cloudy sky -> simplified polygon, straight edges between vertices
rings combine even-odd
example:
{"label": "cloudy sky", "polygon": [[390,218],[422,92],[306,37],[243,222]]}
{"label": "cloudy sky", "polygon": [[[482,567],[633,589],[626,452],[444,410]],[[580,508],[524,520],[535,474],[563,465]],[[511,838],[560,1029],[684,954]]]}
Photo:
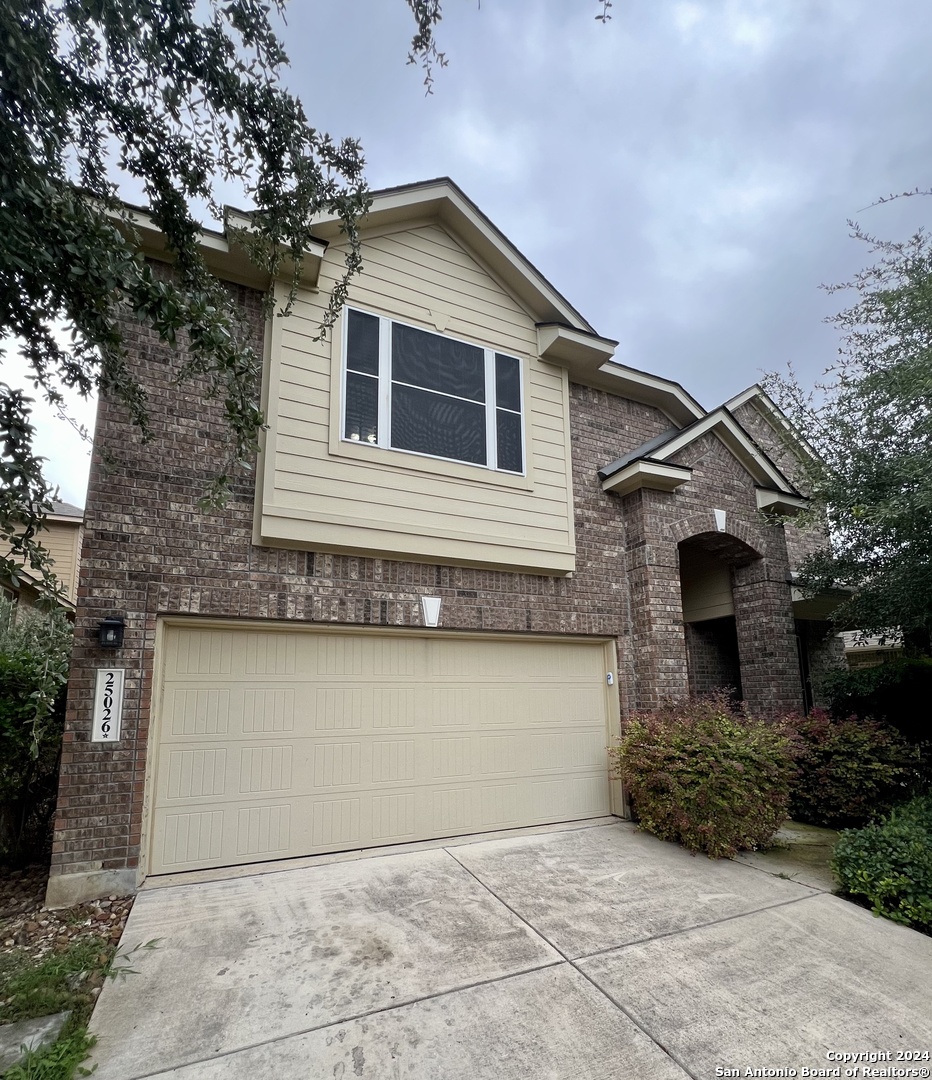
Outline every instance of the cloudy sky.
{"label": "cloudy sky", "polygon": [[[932,4],[916,0],[614,0],[609,23],[595,21],[601,5],[587,0],[447,0],[437,39],[450,60],[427,97],[419,73],[404,63],[413,26],[404,0],[294,0],[281,33],[293,64],[286,81],[301,97],[312,123],[336,136],[362,139],[373,189],[448,174],[603,335],[619,339],[618,360],[681,382],[705,407],[713,407],[758,379],[761,372],[793,364],[808,383],[832,362],[838,338],[822,320],[843,302],[819,290],[820,283],[846,280],[871,258],[866,247],[848,237],[850,217],[885,237],[907,236],[932,210],[926,198],[870,208],[879,196],[932,184],[928,104],[932,97]],[[60,421],[41,423],[52,474],[66,499],[84,505],[85,454]]]}

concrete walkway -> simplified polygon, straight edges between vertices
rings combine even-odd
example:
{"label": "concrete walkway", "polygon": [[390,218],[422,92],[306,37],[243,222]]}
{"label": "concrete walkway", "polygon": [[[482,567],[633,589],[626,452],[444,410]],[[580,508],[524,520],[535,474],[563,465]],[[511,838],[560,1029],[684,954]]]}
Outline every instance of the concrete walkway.
{"label": "concrete walkway", "polygon": [[105,987],[92,1020],[98,1080],[175,1077],[179,1080],[354,1080],[512,1080],[675,1080],[745,1075],[745,1069],[835,1069],[844,1054],[932,1050],[932,939],[882,920],[824,892],[743,863],[698,858],[620,823],[469,843],[141,892],[124,933],[123,949],[160,937],[159,948],[135,954],[137,974]]}

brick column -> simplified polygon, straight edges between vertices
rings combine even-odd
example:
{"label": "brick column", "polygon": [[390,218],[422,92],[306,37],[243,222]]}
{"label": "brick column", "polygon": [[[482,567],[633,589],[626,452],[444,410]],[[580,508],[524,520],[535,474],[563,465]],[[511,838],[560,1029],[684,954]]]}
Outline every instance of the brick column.
{"label": "brick column", "polygon": [[677,546],[662,525],[662,499],[670,497],[666,494],[642,489],[623,499],[627,537],[626,564],[631,609],[633,663],[635,684],[629,697],[634,709],[656,708],[664,699],[685,697],[689,692],[686,642],[684,632]]}
{"label": "brick column", "polygon": [[762,558],[733,571],[733,592],[741,669],[743,695],[750,708],[759,712],[800,711],[804,706],[790,589],[786,581],[787,569],[786,561]]}

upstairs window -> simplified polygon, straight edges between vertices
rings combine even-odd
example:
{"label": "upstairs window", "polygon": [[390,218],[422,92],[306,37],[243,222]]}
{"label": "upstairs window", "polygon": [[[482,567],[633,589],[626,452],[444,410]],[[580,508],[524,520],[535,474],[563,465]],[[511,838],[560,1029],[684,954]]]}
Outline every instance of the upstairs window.
{"label": "upstairs window", "polygon": [[524,472],[524,449],[521,363],[517,358],[350,308],[346,310],[343,439],[520,474]]}

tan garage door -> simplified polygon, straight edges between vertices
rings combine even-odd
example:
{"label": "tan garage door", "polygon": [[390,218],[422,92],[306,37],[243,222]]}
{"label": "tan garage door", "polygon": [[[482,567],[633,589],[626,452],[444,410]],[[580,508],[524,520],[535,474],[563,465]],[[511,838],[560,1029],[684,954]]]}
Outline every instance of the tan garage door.
{"label": "tan garage door", "polygon": [[367,847],[583,818],[608,813],[606,649],[603,643],[385,632],[275,630],[193,624],[164,626],[162,640],[162,684],[153,775],[149,872],[157,874]]}

